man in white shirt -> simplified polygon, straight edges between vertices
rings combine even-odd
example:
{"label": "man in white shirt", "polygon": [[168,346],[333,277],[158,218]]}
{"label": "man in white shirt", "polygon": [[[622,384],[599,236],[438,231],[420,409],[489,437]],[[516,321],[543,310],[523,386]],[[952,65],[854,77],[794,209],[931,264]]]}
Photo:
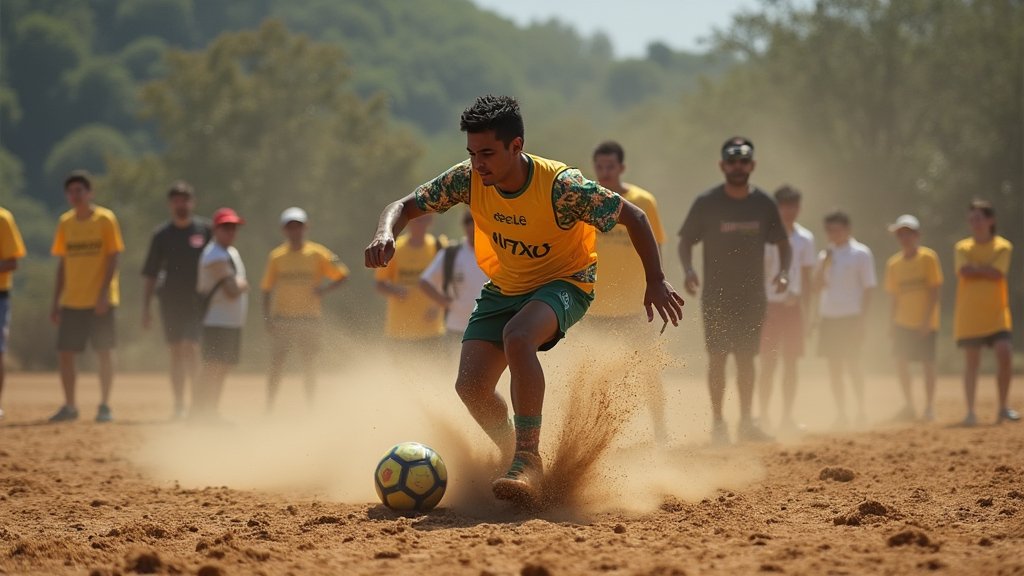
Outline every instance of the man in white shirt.
{"label": "man in white shirt", "polygon": [[446,311],[445,323],[451,348],[458,349],[481,289],[488,279],[477,263],[474,248],[475,244],[474,221],[471,214],[467,209],[462,220],[464,235],[463,241],[440,250],[420,277],[419,286],[424,293]]}
{"label": "man in white shirt", "polygon": [[[760,346],[761,368],[759,387],[760,415],[762,426],[767,426],[767,414],[772,392],[775,368],[780,355],[783,363],[782,384],[782,417],[779,428],[781,432],[791,434],[800,429],[791,416],[798,376],[797,364],[804,351],[805,329],[804,318],[810,302],[812,273],[817,263],[817,255],[813,233],[796,222],[800,212],[802,195],[799,190],[787,185],[775,191],[774,195],[783,224],[788,234],[792,253],[789,275],[790,281],[785,292],[780,292],[771,280],[767,280],[765,289],[768,302]],[[780,262],[778,247],[772,244],[765,244],[765,279],[773,279],[779,274]]]}
{"label": "man in white shirt", "polygon": [[232,208],[219,208],[213,216],[213,239],[205,247],[200,258],[197,283],[197,290],[203,298],[202,366],[190,416],[194,421],[213,422],[219,421],[218,406],[224,382],[230,369],[239,363],[240,355],[241,331],[244,325],[248,306],[248,285],[245,268],[237,249],[233,246],[238,227],[245,222]]}
{"label": "man in white shirt", "polygon": [[820,255],[821,264],[816,275],[816,283],[821,292],[819,311],[820,319],[820,355],[828,360],[831,383],[838,411],[837,427],[845,427],[847,423],[843,371],[845,367],[849,372],[858,406],[857,421],[862,424],[865,419],[865,403],[861,349],[865,333],[865,323],[873,289],[877,284],[874,259],[870,249],[853,238],[850,218],[845,212],[835,211],[825,216],[825,227],[829,245]]}

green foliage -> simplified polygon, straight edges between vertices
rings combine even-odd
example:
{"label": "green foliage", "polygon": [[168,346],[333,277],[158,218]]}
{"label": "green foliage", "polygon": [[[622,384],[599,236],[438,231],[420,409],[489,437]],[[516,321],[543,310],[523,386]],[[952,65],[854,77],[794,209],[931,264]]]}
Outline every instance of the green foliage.
{"label": "green foliage", "polygon": [[91,118],[95,122],[103,123],[123,129],[129,129],[134,123],[133,114],[135,109],[136,85],[128,70],[116,63],[103,59],[94,59],[71,73],[68,78],[71,113],[78,118]]}
{"label": "green foliage", "polygon": [[167,42],[158,37],[149,36],[135,39],[119,53],[118,60],[131,74],[137,80],[151,80],[166,75],[166,68],[164,64],[164,57],[168,46]]}
{"label": "green foliage", "polygon": [[127,45],[132,39],[147,36],[158,37],[173,45],[184,46],[192,46],[197,38],[196,24],[193,11],[193,2],[189,0],[135,0],[128,2],[120,2],[115,13],[113,33],[118,46]]}
{"label": "green foliage", "polygon": [[107,158],[131,156],[133,152],[128,140],[117,130],[109,126],[101,124],[90,124],[77,129],[62,140],[54,147],[45,164],[45,175],[49,190],[59,191],[64,177],[73,169],[85,169],[95,173],[105,172]]}

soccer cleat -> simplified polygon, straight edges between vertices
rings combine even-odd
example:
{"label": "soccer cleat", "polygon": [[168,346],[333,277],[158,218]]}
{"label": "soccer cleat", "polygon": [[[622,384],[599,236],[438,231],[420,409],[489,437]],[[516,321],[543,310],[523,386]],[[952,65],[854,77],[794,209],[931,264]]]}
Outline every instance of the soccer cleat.
{"label": "soccer cleat", "polygon": [[112,421],[112,413],[108,405],[104,404],[100,404],[95,419],[96,423],[106,423]]}
{"label": "soccer cleat", "polygon": [[728,426],[724,420],[718,420],[713,423],[713,426],[711,436],[711,445],[715,447],[722,447],[731,445],[731,441],[728,430]]}
{"label": "soccer cleat", "polygon": [[744,442],[756,443],[773,442],[774,438],[764,432],[755,424],[751,420],[741,421],[738,431],[738,437],[739,441]]}
{"label": "soccer cleat", "polygon": [[1019,422],[1021,418],[1020,414],[1015,410],[1009,408],[1005,408],[999,412],[997,419],[997,423],[1008,422]]}
{"label": "soccer cleat", "polygon": [[492,483],[492,490],[497,499],[510,501],[518,507],[530,509],[539,507],[541,497],[541,485],[543,477],[543,463],[539,455],[530,452],[516,451],[510,470],[503,477],[496,480]]}
{"label": "soccer cleat", "polygon": [[77,408],[68,405],[64,405],[52,416],[48,420],[48,422],[53,423],[67,422],[77,420],[79,416]]}

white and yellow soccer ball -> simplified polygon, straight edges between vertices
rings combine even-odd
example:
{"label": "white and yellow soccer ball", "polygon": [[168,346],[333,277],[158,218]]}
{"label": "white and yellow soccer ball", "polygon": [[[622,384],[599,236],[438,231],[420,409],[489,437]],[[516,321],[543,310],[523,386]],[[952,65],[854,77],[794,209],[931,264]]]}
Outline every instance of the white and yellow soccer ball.
{"label": "white and yellow soccer ball", "polygon": [[386,452],[376,468],[374,482],[377,494],[383,504],[389,508],[398,511],[429,511],[439,503],[445,492],[447,484],[447,469],[441,457],[430,447],[416,442],[404,442],[396,445]]}

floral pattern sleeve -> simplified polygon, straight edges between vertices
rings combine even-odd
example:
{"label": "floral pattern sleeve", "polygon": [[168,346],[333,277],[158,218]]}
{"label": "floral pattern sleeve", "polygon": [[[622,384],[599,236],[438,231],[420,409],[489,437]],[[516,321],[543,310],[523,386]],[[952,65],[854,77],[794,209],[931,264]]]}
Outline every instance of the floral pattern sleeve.
{"label": "floral pattern sleeve", "polygon": [[472,168],[468,159],[467,160],[452,167],[432,180],[420,186],[415,190],[414,195],[417,206],[423,211],[442,213],[459,203],[469,204],[470,198]]}
{"label": "floral pattern sleeve", "polygon": [[586,179],[578,169],[571,168],[563,171],[556,177],[552,191],[552,201],[558,224],[562,229],[568,229],[580,221],[591,225],[601,232],[607,232],[614,228],[623,205],[623,198],[616,193],[600,186],[597,182]]}

